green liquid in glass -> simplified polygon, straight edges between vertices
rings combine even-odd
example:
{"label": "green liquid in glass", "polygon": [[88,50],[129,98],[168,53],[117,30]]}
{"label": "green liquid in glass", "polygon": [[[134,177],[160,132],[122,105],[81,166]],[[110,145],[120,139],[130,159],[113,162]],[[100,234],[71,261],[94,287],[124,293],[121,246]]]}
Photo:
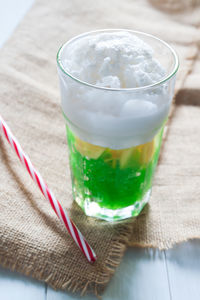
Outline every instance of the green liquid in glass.
{"label": "green liquid in glass", "polygon": [[[127,149],[119,150],[115,150],[100,147],[100,151],[95,155],[88,156],[85,147],[90,144],[82,141],[74,135],[67,125],[67,135],[69,151],[70,164],[72,181],[73,193],[74,198],[82,208],[86,214],[109,220],[121,219],[132,216],[138,215],[146,203],[148,199],[144,201],[145,195],[150,194],[154,172],[158,160],[160,147],[162,138],[163,127],[154,138],[152,142]],[[127,212],[122,210],[130,206],[129,212]],[[77,140],[81,141],[77,148]]]}

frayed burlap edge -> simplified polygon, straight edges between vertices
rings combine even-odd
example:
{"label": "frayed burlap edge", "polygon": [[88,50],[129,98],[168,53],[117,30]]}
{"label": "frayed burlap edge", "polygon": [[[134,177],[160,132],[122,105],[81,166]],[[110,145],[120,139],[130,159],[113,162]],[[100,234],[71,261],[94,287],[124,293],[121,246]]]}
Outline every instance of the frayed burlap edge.
{"label": "frayed burlap edge", "polygon": [[163,251],[172,249],[174,246],[178,246],[179,244],[193,240],[199,240],[200,238],[200,236],[196,235],[192,236],[194,237],[181,238],[175,242],[170,243],[166,245],[166,243],[163,247],[162,245],[157,246],[157,244],[149,243],[145,243],[141,244],[140,242],[135,242],[131,244],[131,247],[142,248],[142,249],[146,248],[150,248],[154,250],[156,250]]}
{"label": "frayed burlap edge", "polygon": [[[99,272],[97,277],[95,281],[90,281],[87,279],[83,282],[84,281],[78,282],[77,278],[74,274],[70,279],[65,281],[62,277],[57,276],[54,270],[51,269],[48,262],[42,266],[38,265],[37,256],[29,258],[31,263],[27,268],[27,263],[23,265],[22,261],[25,255],[16,257],[15,249],[20,246],[13,243],[12,234],[10,237],[10,241],[7,240],[2,242],[1,249],[9,249],[9,258],[6,257],[6,252],[5,255],[0,255],[0,265],[5,268],[18,272],[24,275],[28,276],[46,283],[54,289],[56,290],[59,289],[69,292],[76,293],[80,293],[82,297],[87,294],[94,294],[97,298],[101,299],[101,296],[104,291],[107,284],[113,274],[120,263],[127,246],[128,241],[132,232],[132,224],[124,223],[117,229],[119,238],[112,240],[112,248],[107,258],[101,268],[101,272]],[[10,257],[11,249],[12,248],[13,257]],[[13,265],[13,260],[15,262]]]}
{"label": "frayed burlap edge", "polygon": [[[131,239],[130,240],[133,224],[130,220],[128,223],[124,223],[119,230],[119,237],[112,241],[113,244],[110,252],[102,267],[102,272],[98,273],[98,275],[95,281],[90,281],[87,279],[83,282],[77,282],[77,278],[73,276],[68,280],[63,280],[49,267],[48,263],[41,267],[37,265],[37,258],[31,260],[32,264],[27,267],[27,264],[23,264],[22,261],[23,257],[16,257],[13,250],[13,258],[11,257],[7,258],[6,255],[0,255],[0,265],[11,270],[16,271],[25,275],[30,276],[35,279],[40,280],[46,283],[50,286],[55,289],[60,289],[69,291],[75,293],[81,293],[82,296],[88,293],[92,293],[96,295],[96,297],[100,298],[108,282],[115,271],[117,267],[120,263],[127,246],[146,248],[146,247],[155,248],[162,250],[171,248],[176,243],[170,244],[169,242],[168,247],[157,244],[154,244],[148,241],[144,243],[138,242],[130,243]],[[175,96],[173,102],[173,103],[169,118],[167,125],[167,129],[164,136],[162,148],[163,148],[168,136],[169,132],[170,123],[173,117],[173,113],[175,109]],[[13,245],[13,239],[11,238],[9,246],[7,242],[2,243],[2,249],[11,248],[15,249],[15,245]],[[192,70],[195,60],[191,64],[191,68],[187,70],[183,79],[182,77],[182,86],[184,83],[184,81],[187,76]],[[181,237],[177,242],[177,244],[181,242],[189,240],[191,238],[185,239]],[[180,90],[177,90],[175,95],[177,96]],[[196,58],[197,52],[196,50],[195,56]],[[13,265],[12,261],[16,261]],[[193,238],[200,238],[195,236]],[[162,157],[162,150],[161,155]]]}

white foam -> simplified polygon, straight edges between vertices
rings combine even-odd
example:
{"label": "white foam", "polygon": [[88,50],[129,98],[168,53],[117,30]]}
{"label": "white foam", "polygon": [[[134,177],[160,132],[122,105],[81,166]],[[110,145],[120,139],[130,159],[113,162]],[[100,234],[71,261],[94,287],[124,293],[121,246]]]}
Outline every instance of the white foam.
{"label": "white foam", "polygon": [[102,33],[91,36],[86,36],[85,38],[79,39],[68,47],[67,52],[67,57],[62,60],[63,67],[73,75],[82,80],[98,86],[130,88],[148,85],[153,83],[163,76],[165,72],[161,65],[153,57],[153,49],[148,45],[136,36],[128,32],[121,31],[113,33]]}
{"label": "white foam", "polygon": [[130,99],[129,101],[125,102],[125,103],[122,108],[120,115],[126,117],[130,117],[134,115],[138,117],[139,117],[155,113],[157,111],[157,107],[156,104],[153,103],[148,101],[143,100],[143,101],[135,99]]}
{"label": "white foam", "polygon": [[115,149],[127,148],[135,145],[142,144],[152,139],[163,123],[167,116],[171,99],[169,98],[166,85],[150,90],[139,92],[122,90],[125,88],[131,88],[149,85],[159,80],[165,75],[165,71],[158,61],[154,57],[153,49],[136,36],[128,32],[122,31],[110,33],[100,33],[93,35],[86,36],[69,43],[66,48],[63,48],[61,55],[62,64],[64,69],[78,79],[97,86],[111,88],[121,88],[121,91],[104,90],[88,86],[74,80],[61,72],[61,82],[62,108],[69,121],[69,125],[80,138],[94,144]]}

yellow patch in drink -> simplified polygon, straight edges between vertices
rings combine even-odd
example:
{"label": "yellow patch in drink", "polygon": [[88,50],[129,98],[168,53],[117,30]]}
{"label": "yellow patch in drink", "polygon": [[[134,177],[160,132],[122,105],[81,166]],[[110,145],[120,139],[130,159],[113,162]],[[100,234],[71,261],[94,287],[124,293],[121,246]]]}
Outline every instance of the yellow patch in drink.
{"label": "yellow patch in drink", "polygon": [[77,137],[76,136],[75,147],[79,153],[83,156],[90,157],[88,158],[94,159],[98,159],[105,150],[105,148],[103,147],[91,144],[82,140]]}
{"label": "yellow patch in drink", "polygon": [[148,164],[151,160],[153,158],[155,146],[154,144],[154,142],[155,144],[154,139],[153,140],[147,143],[137,146],[138,150],[140,154],[139,157],[141,165],[142,164]]}

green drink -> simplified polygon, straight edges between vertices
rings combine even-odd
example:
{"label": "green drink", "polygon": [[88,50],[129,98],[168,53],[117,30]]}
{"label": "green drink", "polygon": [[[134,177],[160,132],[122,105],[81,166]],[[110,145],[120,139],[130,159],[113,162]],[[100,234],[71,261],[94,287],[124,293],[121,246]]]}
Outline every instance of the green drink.
{"label": "green drink", "polygon": [[[72,186],[74,198],[82,208],[89,216],[91,211],[93,216],[99,217],[109,220],[115,220],[138,215],[141,210],[148,200],[149,194],[151,190],[152,180],[159,154],[163,129],[160,130],[153,140],[145,144],[125,149],[115,150],[93,145],[83,141],[76,137],[67,125],[67,133],[68,145],[70,153],[70,165],[72,177]],[[130,215],[126,215],[128,211]]]}
{"label": "green drink", "polygon": [[87,215],[111,221],[119,220],[138,215],[149,200],[153,182],[153,177],[158,160],[164,126],[167,119],[173,95],[176,72],[178,68],[178,62],[176,54],[170,46],[157,38],[147,34],[125,30],[102,30],[81,35],[64,44],[60,49],[57,56],[58,70],[61,90],[62,108],[66,123],[72,184],[73,198]]}

